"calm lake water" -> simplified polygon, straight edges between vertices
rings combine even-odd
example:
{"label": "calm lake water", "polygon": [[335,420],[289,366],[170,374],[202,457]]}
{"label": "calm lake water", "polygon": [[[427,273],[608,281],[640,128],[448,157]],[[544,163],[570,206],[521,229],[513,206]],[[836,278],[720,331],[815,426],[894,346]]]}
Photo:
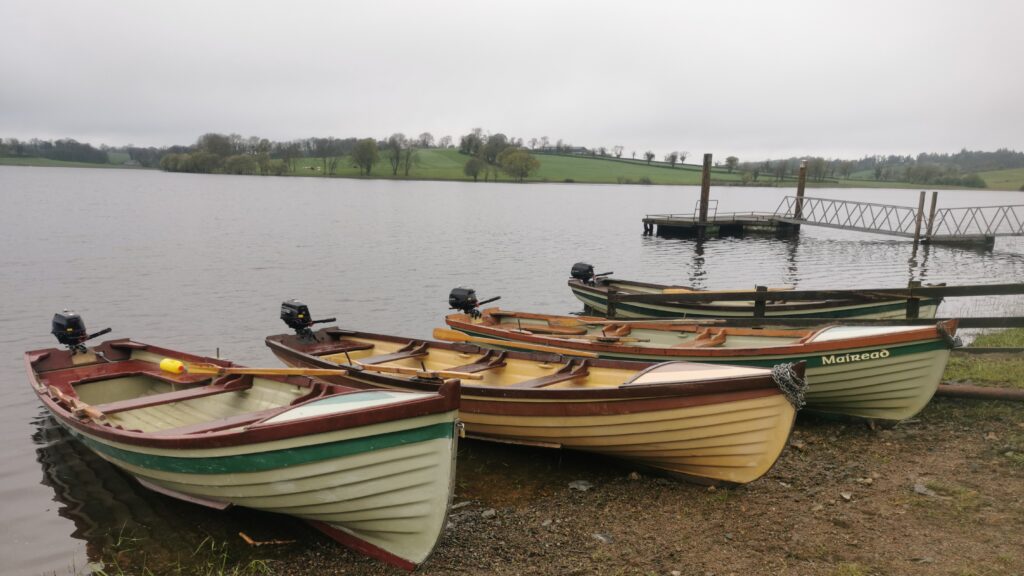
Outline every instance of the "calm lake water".
{"label": "calm lake water", "polygon": [[[315,317],[337,316],[339,325],[424,338],[442,321],[451,287],[474,286],[481,298],[500,295],[505,308],[568,314],[581,308],[565,285],[571,264],[582,259],[624,278],[725,289],[750,288],[756,283],[807,288],[904,286],[909,280],[958,284],[1019,281],[1024,277],[1024,238],[998,239],[992,251],[925,246],[913,258],[909,241],[805,226],[799,239],[726,239],[703,242],[642,236],[641,218],[648,213],[691,212],[700,191],[694,187],[482,184],[208,176],[143,171],[0,167],[0,434],[0,557],[10,574],[73,573],[112,549],[128,532],[155,560],[186,554],[206,535],[232,535],[241,523],[258,532],[261,524],[278,522],[263,515],[213,513],[149,493],[60,433],[46,417],[26,382],[21,352],[56,345],[49,333],[52,313],[68,307],[82,314],[90,331],[113,326],[111,337],[126,337],[207,355],[215,354],[251,365],[277,365],[263,344],[263,336],[286,330],[278,318],[280,300],[297,297],[309,303]],[[718,188],[711,191],[721,211],[773,210],[790,189]],[[940,316],[1020,314],[1019,300],[964,299],[944,302]],[[918,191],[813,189],[809,196],[916,205]],[[1024,203],[1023,193],[942,191],[939,207]]]}

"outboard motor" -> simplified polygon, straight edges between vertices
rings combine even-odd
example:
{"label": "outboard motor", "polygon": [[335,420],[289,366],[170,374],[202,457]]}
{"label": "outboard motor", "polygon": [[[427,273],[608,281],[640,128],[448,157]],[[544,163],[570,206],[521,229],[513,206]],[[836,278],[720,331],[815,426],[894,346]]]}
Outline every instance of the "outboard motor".
{"label": "outboard motor", "polygon": [[601,278],[613,274],[612,272],[597,274],[594,273],[594,267],[590,264],[583,262],[577,262],[572,266],[571,273],[571,277],[591,286],[595,285],[596,281]]}
{"label": "outboard motor", "polygon": [[51,332],[57,339],[60,344],[67,346],[73,355],[77,353],[86,353],[87,349],[84,343],[89,340],[111,332],[112,328],[107,328],[92,334],[88,334],[81,316],[72,311],[66,309],[61,312],[55,314],[52,320],[52,328]]}
{"label": "outboard motor", "polygon": [[296,299],[291,299],[282,302],[280,318],[284,321],[289,328],[293,329],[298,337],[302,339],[313,339],[314,336],[311,328],[314,324],[332,322],[336,320],[334,317],[317,320],[312,320],[308,306],[302,302]]}
{"label": "outboard motor", "polygon": [[479,306],[493,302],[500,299],[500,295],[483,301],[478,301],[475,290],[471,288],[458,287],[451,290],[449,297],[449,303],[450,309],[455,309],[459,310],[473,318],[477,318],[481,316]]}

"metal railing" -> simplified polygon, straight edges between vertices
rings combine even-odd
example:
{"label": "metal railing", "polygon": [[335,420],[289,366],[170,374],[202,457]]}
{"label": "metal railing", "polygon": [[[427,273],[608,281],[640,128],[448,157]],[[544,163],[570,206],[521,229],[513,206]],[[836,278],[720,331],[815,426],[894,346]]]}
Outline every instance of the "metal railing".
{"label": "metal railing", "polygon": [[[919,210],[912,207],[808,197],[788,196],[782,199],[774,214],[775,219],[801,224],[808,224],[909,237],[914,237]],[[988,237],[1024,235],[1024,205],[1007,205],[1003,206],[952,208],[937,209],[929,220],[927,214],[922,214],[926,230],[924,236],[930,238],[950,238],[980,236]]]}
{"label": "metal railing", "polygon": [[813,224],[823,226],[913,237],[918,213],[915,208],[862,202],[805,197],[787,196],[781,201],[774,214],[777,219],[791,221],[802,224]]}
{"label": "metal railing", "polygon": [[1024,206],[1016,205],[973,207],[963,208],[947,208],[936,210],[934,217],[928,227],[931,236],[967,236],[976,235],[993,237],[998,236],[1017,236],[1024,235]]}

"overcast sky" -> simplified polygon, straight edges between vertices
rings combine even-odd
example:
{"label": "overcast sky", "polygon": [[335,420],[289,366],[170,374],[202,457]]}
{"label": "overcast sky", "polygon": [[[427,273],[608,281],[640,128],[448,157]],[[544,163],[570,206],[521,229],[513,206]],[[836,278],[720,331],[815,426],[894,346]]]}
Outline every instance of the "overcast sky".
{"label": "overcast sky", "polygon": [[475,127],[524,138],[546,136],[582,146],[622,146],[629,152],[685,150],[751,160],[796,155],[854,157],[871,153],[953,152],[968,149],[1024,148],[1024,1],[707,1],[698,2],[422,1],[107,1],[0,0],[0,137],[72,138],[93,143],[151,145],[190,144],[207,131],[285,140],[314,136],[385,137],[394,132],[460,136]]}

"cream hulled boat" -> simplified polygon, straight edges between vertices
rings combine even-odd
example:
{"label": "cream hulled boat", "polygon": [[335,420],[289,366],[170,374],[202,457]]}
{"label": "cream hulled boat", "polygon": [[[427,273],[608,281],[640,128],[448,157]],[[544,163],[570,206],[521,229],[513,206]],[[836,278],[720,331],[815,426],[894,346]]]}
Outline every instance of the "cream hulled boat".
{"label": "cream hulled boat", "polygon": [[769,366],[783,362],[806,361],[808,389],[806,410],[884,421],[899,421],[913,416],[927,404],[936,391],[953,346],[956,321],[947,321],[930,326],[843,326],[831,324],[805,329],[729,327],[726,322],[682,320],[666,321],[624,321],[587,317],[559,316],[489,309],[480,315],[452,314],[446,318],[447,325],[472,337],[491,339],[487,346],[517,351],[537,345],[553,345],[610,359],[656,362],[675,360],[750,366]]}
{"label": "cream hulled boat", "polygon": [[33,390],[63,428],[99,455],[155,491],[213,508],[239,506],[300,517],[355,550],[405,569],[413,569],[429,557],[443,529],[452,492],[457,435],[458,382],[448,382],[429,392],[369,391],[292,376],[168,374],[159,368],[164,357],[231,368],[230,362],[186,354],[128,340],[112,340],[90,349],[79,343],[70,350],[49,349],[26,352],[24,361]]}
{"label": "cream hulled boat", "polygon": [[771,468],[788,440],[801,394],[803,366],[781,366],[775,370],[687,363],[648,364],[579,358],[551,353],[496,352],[471,344],[444,343],[330,328],[311,332],[267,337],[266,342],[276,356],[290,366],[347,369],[347,377],[323,377],[329,381],[389,389],[436,390],[441,377],[462,377],[461,419],[469,436],[493,441],[586,451],[626,460],[636,465],[705,482],[746,483],[759,478]]}

